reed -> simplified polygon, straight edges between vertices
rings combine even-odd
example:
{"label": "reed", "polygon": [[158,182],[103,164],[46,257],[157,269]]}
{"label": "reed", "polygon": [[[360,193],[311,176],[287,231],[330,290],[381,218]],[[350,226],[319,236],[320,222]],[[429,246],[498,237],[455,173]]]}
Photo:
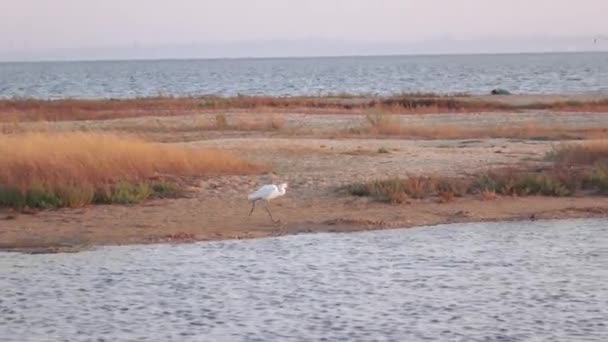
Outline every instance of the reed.
{"label": "reed", "polygon": [[170,145],[152,143],[133,137],[114,134],[64,132],[66,133],[31,133],[0,136],[0,205],[15,207],[78,207],[93,203],[132,203],[139,202],[155,194],[162,196],[173,192],[169,186],[158,181],[166,178],[192,176],[258,173],[265,169],[261,166],[245,161],[238,157],[219,150],[199,149]]}

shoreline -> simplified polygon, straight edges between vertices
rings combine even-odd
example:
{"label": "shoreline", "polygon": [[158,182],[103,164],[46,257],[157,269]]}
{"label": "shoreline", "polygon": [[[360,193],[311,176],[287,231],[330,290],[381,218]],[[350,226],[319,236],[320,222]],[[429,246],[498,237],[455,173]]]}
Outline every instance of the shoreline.
{"label": "shoreline", "polygon": [[[299,206],[310,207],[311,203],[293,203],[293,199],[272,208],[274,215],[285,217],[285,223],[277,225],[271,223],[264,212],[260,211],[250,220],[246,215],[247,208],[224,212],[223,218],[232,221],[218,227],[190,226],[155,227],[146,233],[135,232],[126,225],[115,227],[124,233],[85,235],[76,228],[57,234],[57,230],[44,223],[48,217],[63,211],[65,222],[69,216],[79,222],[75,210],[64,209],[53,212],[41,212],[35,215],[21,215],[0,221],[0,228],[4,222],[25,221],[41,226],[14,234],[12,239],[3,238],[0,243],[0,252],[14,252],[30,254],[75,253],[105,246],[194,243],[199,242],[263,238],[314,233],[346,233],[393,229],[406,229],[458,223],[549,221],[569,219],[608,218],[608,199],[599,197],[500,197],[490,201],[473,198],[464,198],[448,203],[439,204],[432,201],[422,201],[398,206],[368,202],[356,204],[346,202],[351,208],[346,210],[344,200],[336,199],[323,202],[325,208],[332,203],[342,209],[325,211],[298,209]],[[281,208],[287,208],[291,212],[300,212],[295,219],[281,212]],[[106,208],[88,208],[88,210],[105,209],[116,209],[129,210],[127,206],[106,206]],[[312,212],[320,213],[318,220],[302,220]],[[205,219],[200,215],[194,215],[194,220]]]}

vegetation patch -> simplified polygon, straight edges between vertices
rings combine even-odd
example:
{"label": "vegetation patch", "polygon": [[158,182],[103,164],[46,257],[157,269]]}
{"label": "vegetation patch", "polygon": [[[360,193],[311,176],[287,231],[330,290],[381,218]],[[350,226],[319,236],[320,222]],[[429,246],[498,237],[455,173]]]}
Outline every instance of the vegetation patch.
{"label": "vegetation patch", "polygon": [[0,137],[0,206],[16,208],[40,208],[79,207],[94,203],[107,203],[134,204],[152,197],[164,198],[180,196],[182,190],[175,179],[187,177],[258,173],[266,170],[263,166],[252,163],[220,150],[198,149],[181,146],[151,143],[137,138],[112,134],[88,133],[30,133]]}
{"label": "vegetation patch", "polygon": [[225,114],[217,114],[215,117],[215,123],[210,127],[203,127],[207,129],[223,130],[246,131],[276,131],[282,129],[286,123],[283,115],[274,114],[270,115],[243,117],[239,118],[230,122]]}
{"label": "vegetation patch", "polygon": [[384,180],[377,180],[365,183],[356,183],[345,186],[342,190],[346,190],[350,195],[366,197],[370,197],[378,201],[396,204],[404,202],[409,199],[421,199],[438,196],[444,199],[463,196],[466,192],[465,184],[461,179],[455,178],[442,178],[418,176],[410,176],[406,178],[392,178]]}
{"label": "vegetation patch", "polygon": [[[558,163],[546,169],[536,170],[531,170],[512,168],[500,168],[478,173],[469,177],[444,177],[410,176],[403,178],[393,178],[362,183],[356,183],[345,186],[340,190],[345,190],[349,195],[370,197],[378,201],[390,203],[402,203],[410,199],[436,198],[440,202],[448,202],[455,198],[470,195],[478,196],[483,199],[494,199],[496,195],[511,196],[545,196],[560,197],[571,196],[581,193],[588,193],[598,195],[608,195],[608,164],[601,162],[596,162],[592,166],[587,165],[583,167],[566,167]],[[566,153],[561,150],[557,150],[556,154]],[[569,146],[565,151],[571,151]]]}
{"label": "vegetation patch", "polygon": [[364,124],[337,133],[342,136],[392,136],[410,139],[473,139],[496,138],[526,139],[539,140],[559,140],[570,139],[570,140],[603,138],[608,137],[607,129],[600,127],[574,127],[548,126],[544,123],[535,123],[508,125],[500,125],[484,127],[469,127],[462,125],[439,124],[435,125],[407,125],[401,120],[401,116],[387,112],[373,111],[366,114]]}
{"label": "vegetation patch", "polygon": [[488,99],[471,97],[465,94],[403,93],[389,96],[376,96],[361,94],[330,94],[318,96],[247,96],[240,95],[232,97],[212,96],[197,96],[185,97],[163,96],[128,99],[75,99],[45,100],[22,98],[0,100],[0,122],[82,120],[103,120],[130,117],[153,116],[170,116],[199,114],[203,111],[232,110],[255,110],[259,109],[275,111],[312,109],[316,112],[345,112],[373,110],[394,113],[424,113],[541,110],[563,111],[608,112],[608,99],[601,99],[590,101],[565,101],[543,102],[514,105]]}
{"label": "vegetation patch", "polygon": [[608,140],[598,140],[596,141],[589,141],[577,143],[569,143],[561,144],[546,155],[547,159],[561,165],[569,166],[603,164],[608,164]]}

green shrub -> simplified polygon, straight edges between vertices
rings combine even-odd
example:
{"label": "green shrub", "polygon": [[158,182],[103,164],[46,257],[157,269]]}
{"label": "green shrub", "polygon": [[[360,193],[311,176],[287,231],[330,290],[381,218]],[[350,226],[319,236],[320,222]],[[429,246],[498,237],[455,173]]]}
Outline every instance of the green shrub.
{"label": "green shrub", "polygon": [[5,207],[9,207],[13,208],[18,209],[25,207],[26,203],[26,198],[24,194],[18,189],[14,187],[0,185],[0,206]]}
{"label": "green shrub", "polygon": [[64,201],[62,199],[60,195],[55,192],[48,190],[41,186],[37,185],[30,188],[25,194],[25,203],[28,207],[33,208],[48,209],[57,208],[63,206]]}
{"label": "green shrub", "polygon": [[534,195],[553,196],[560,197],[572,195],[572,192],[557,179],[553,175],[543,174],[536,175],[532,174],[528,174],[523,176],[515,185],[514,189],[516,194],[521,195]]}
{"label": "green shrub", "polygon": [[151,189],[155,197],[162,198],[173,198],[178,197],[183,193],[176,184],[168,182],[162,181],[160,182],[156,182],[151,185]]}
{"label": "green shrub", "polygon": [[603,163],[595,165],[590,176],[585,183],[586,187],[590,188],[597,191],[602,194],[608,194],[608,165]]}
{"label": "green shrub", "polygon": [[143,183],[136,183],[136,184],[125,182],[120,182],[113,186],[103,189],[97,191],[92,202],[99,204],[134,204],[139,203],[150,197],[153,192],[149,184]]}

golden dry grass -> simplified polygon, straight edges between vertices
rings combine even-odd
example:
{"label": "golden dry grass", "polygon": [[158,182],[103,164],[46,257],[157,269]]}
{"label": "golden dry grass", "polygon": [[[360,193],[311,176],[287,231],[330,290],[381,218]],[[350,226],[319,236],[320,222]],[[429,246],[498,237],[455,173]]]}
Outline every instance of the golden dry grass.
{"label": "golden dry grass", "polygon": [[255,173],[262,171],[263,167],[243,160],[235,156],[219,150],[206,150],[151,143],[137,138],[113,134],[69,132],[65,133],[30,133],[5,136],[0,136],[0,188],[9,189],[25,194],[33,189],[58,196],[64,199],[62,203],[67,206],[80,206],[90,203],[95,195],[111,186],[122,183],[139,184],[151,179],[168,177]]}
{"label": "golden dry grass", "polygon": [[180,99],[169,97],[152,97],[145,98],[118,100],[107,99],[99,100],[70,99],[52,100],[25,99],[7,100],[0,100],[0,120],[5,122],[22,121],[52,121],[75,120],[99,120],[146,116],[165,116],[191,114],[198,110],[200,101],[193,98],[186,98]]}
{"label": "golden dry grass", "polygon": [[488,126],[489,127],[468,127],[463,125],[459,126],[446,124],[436,125],[406,125],[402,123],[399,115],[381,114],[367,114],[366,123],[359,127],[340,132],[337,135],[388,136],[397,136],[402,138],[421,139],[446,139],[499,138],[513,138],[547,140],[570,139],[589,139],[608,138],[608,128],[600,127],[573,127],[554,125],[549,126],[543,123],[535,123]]}
{"label": "golden dry grass", "polygon": [[285,120],[284,116],[280,114],[276,114],[260,116],[250,116],[237,118],[233,122],[229,122],[226,116],[221,114],[215,116],[215,125],[208,129],[245,131],[274,131],[282,129],[285,124]]}

